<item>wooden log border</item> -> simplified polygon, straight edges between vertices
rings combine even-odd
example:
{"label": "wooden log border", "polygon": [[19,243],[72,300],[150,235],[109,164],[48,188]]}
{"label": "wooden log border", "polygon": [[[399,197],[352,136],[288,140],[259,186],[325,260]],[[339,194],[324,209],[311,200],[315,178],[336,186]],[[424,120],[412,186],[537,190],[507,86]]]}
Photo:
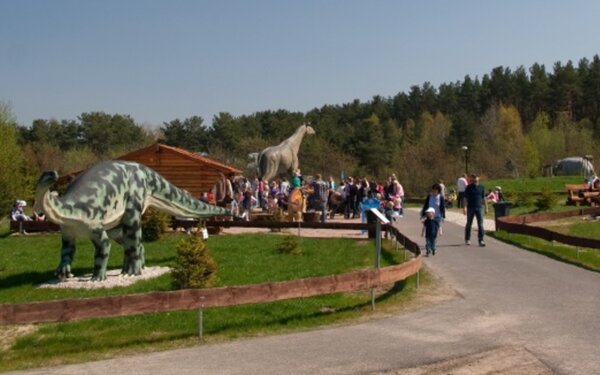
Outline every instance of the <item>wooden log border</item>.
{"label": "wooden log border", "polygon": [[[0,304],[0,325],[57,322],[63,322],[94,318],[123,316],[181,310],[263,303],[328,294],[366,290],[403,280],[417,273],[423,265],[419,246],[400,233],[397,228],[385,227],[410,251],[417,256],[403,264],[374,269],[364,269],[347,273],[287,281],[218,288],[194,289],[92,298],[69,299],[18,304]],[[350,224],[347,229],[356,229],[357,224]],[[369,228],[363,224],[359,229]]]}
{"label": "wooden log border", "polygon": [[545,213],[525,215],[517,215],[500,217],[496,219],[496,230],[502,230],[511,233],[527,235],[543,239],[547,241],[554,241],[569,245],[594,249],[600,249],[600,240],[571,236],[552,231],[544,228],[528,225],[528,223],[561,219],[575,216],[592,215],[600,215],[600,207],[595,207],[555,213]]}

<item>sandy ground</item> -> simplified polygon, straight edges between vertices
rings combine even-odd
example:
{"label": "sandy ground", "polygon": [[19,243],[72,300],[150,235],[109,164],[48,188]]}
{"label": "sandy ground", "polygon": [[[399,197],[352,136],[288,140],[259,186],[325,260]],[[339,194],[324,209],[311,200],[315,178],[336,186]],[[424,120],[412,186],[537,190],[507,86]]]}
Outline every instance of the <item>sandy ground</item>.
{"label": "sandy ground", "polygon": [[549,369],[532,354],[522,347],[503,347],[492,350],[474,354],[414,368],[382,373],[376,373],[371,375],[440,375],[444,374],[461,375],[550,375],[555,373]]}

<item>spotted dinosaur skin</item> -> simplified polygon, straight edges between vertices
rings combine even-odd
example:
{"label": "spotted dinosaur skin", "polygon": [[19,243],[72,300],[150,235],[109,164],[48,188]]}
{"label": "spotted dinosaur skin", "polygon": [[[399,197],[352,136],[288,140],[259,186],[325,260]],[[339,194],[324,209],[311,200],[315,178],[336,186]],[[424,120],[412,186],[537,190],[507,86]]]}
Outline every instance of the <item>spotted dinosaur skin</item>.
{"label": "spotted dinosaur skin", "polygon": [[118,161],[106,161],[95,165],[79,176],[69,185],[65,193],[59,197],[50,193],[49,189],[58,179],[57,171],[44,172],[36,185],[36,210],[44,212],[47,218],[61,227],[62,243],[60,263],[56,271],[57,276],[62,279],[72,277],[71,266],[75,253],[75,240],[79,237],[90,238],[96,250],[92,280],[101,281],[106,279],[106,271],[112,238],[124,247],[124,261],[121,274],[130,275],[140,275],[144,266],[144,250],[141,240],[142,236],[141,221],[142,214],[149,206],[175,216],[203,218],[230,214],[226,209],[206,204],[194,198],[188,193],[176,187],[150,168],[134,162]]}

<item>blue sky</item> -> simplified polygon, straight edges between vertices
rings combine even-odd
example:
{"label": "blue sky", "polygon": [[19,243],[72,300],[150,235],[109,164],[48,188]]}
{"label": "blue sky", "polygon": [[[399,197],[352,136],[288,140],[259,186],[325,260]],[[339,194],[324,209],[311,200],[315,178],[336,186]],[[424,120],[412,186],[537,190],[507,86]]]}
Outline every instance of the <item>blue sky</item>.
{"label": "blue sky", "polygon": [[513,69],[521,65],[528,68],[535,62],[545,64],[549,71],[556,61],[591,59],[600,50],[600,2],[573,0],[436,1],[274,0],[169,1],[99,0],[0,0],[0,101],[9,103],[18,123],[28,126],[36,118],[76,119],[83,112],[98,111],[131,115],[138,123],[156,126],[174,119],[200,115],[208,125],[218,112],[228,112],[236,116],[267,110],[285,109],[304,112],[326,104],[341,104],[357,99],[368,101],[375,95],[392,96],[428,81],[435,85],[462,80],[467,75],[480,77],[500,65]]}

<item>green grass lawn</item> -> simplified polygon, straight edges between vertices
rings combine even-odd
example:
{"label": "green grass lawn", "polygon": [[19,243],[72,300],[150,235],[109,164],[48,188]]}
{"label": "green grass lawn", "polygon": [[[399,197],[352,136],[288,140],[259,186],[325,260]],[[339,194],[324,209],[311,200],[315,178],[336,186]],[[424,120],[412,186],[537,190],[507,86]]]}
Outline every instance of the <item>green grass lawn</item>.
{"label": "green grass lawn", "polygon": [[565,184],[579,184],[583,182],[584,178],[580,176],[557,176],[553,177],[542,177],[530,178],[508,179],[496,179],[486,180],[484,179],[480,182],[488,189],[498,186],[502,187],[503,191],[517,193],[521,192],[534,193],[538,193],[545,189],[551,192],[561,193],[564,192],[566,197]]}
{"label": "green grass lawn", "polygon": [[[147,351],[197,344],[198,311],[180,311],[115,318],[92,319],[78,322],[41,324],[30,333],[17,339],[11,346],[0,347],[0,371],[83,361]],[[238,285],[325,275],[345,272],[356,269],[373,267],[374,243],[337,238],[323,239],[300,238],[301,254],[281,254],[275,251],[283,236],[263,234],[212,236],[208,242],[209,249],[218,266],[218,286]],[[303,329],[360,318],[370,313],[370,295],[366,292],[338,294],[255,305],[208,309],[204,313],[204,338],[210,342],[240,337]],[[59,260],[60,237],[56,235],[4,237],[0,241],[0,303],[13,303],[79,297],[87,297],[171,290],[171,280],[169,274],[131,286],[103,290],[53,290],[36,288],[37,284],[51,279]],[[184,238],[180,235],[169,235],[160,241],[145,244],[147,265],[172,265],[175,258],[175,245]],[[378,310],[385,310],[415,295],[414,277],[380,292],[378,299]],[[73,267],[75,275],[92,272],[93,252],[88,240],[77,243],[77,254]],[[393,249],[390,242],[385,241],[381,265],[401,263],[401,254]],[[112,246],[109,268],[119,268],[123,258],[123,252],[119,246]],[[421,284],[428,282],[427,276],[422,273]]]}
{"label": "green grass lawn", "polygon": [[590,270],[600,272],[600,249],[579,248],[579,252],[576,247],[557,243],[553,243],[531,236],[516,234],[511,234],[503,231],[489,233],[494,237],[503,241],[528,250],[536,252],[557,260],[575,265]]}
{"label": "green grass lawn", "polygon": [[600,221],[592,220],[582,220],[582,216],[577,216],[560,220],[541,223],[542,226],[552,231],[572,236],[585,238],[600,239]]}

